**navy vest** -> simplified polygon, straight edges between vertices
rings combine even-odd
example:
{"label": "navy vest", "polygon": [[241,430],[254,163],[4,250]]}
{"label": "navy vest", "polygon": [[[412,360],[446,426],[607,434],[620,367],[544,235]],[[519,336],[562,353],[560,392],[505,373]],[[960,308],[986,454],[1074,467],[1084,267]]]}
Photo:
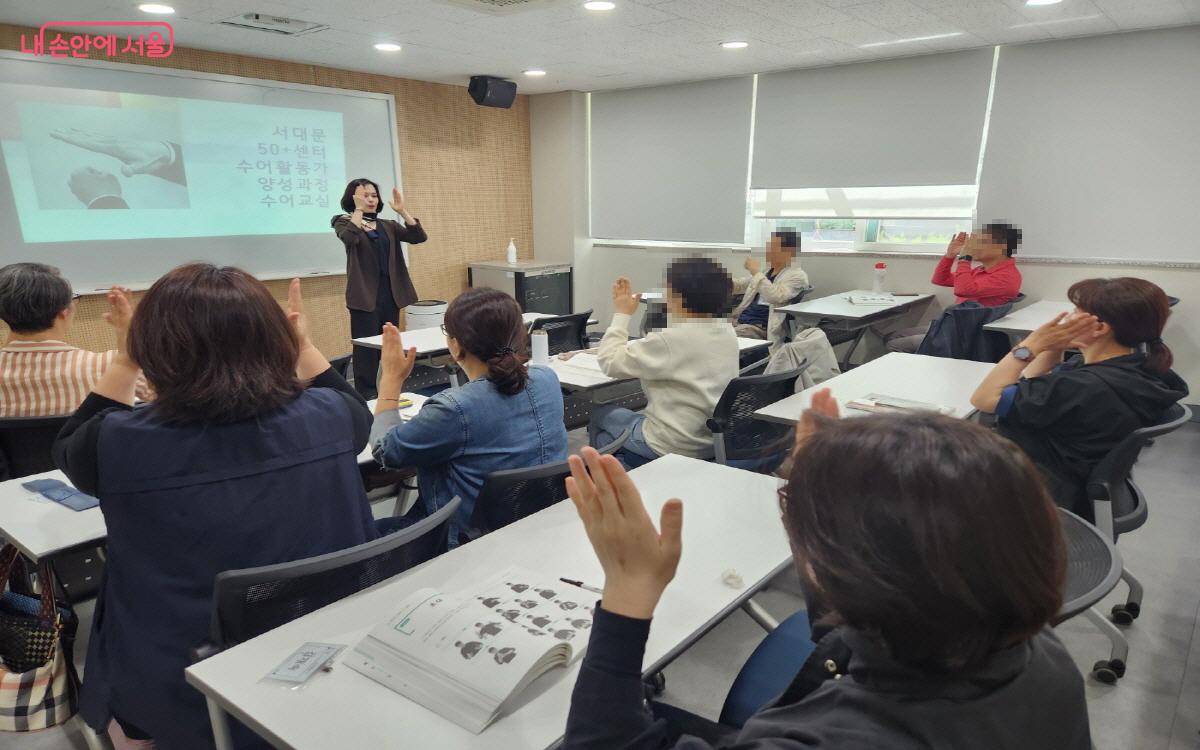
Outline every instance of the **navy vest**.
{"label": "navy vest", "polygon": [[189,649],[208,639],[214,577],[222,571],[293,561],[360,544],[375,537],[372,516],[357,466],[351,419],[345,399],[332,389],[310,389],[279,410],[257,418],[227,425],[168,424],[150,407],[110,414],[102,420],[98,444],[100,505],[108,528],[107,574],[97,603],[80,705],[87,724],[100,728],[113,714],[154,736],[159,747],[177,750],[213,747],[204,697],[184,681]]}

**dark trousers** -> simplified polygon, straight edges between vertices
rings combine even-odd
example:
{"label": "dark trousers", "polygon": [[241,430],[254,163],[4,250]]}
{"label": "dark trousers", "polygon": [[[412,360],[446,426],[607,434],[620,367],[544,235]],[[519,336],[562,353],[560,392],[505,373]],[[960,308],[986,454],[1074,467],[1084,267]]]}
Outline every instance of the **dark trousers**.
{"label": "dark trousers", "polygon": [[[351,322],[351,333],[353,338],[380,336],[384,322],[399,324],[399,309],[395,303],[391,292],[389,277],[381,275],[377,292],[375,311],[349,310]],[[380,359],[380,350],[355,346],[353,350],[353,379],[356,390],[366,398],[373,398],[376,394],[377,375]]]}

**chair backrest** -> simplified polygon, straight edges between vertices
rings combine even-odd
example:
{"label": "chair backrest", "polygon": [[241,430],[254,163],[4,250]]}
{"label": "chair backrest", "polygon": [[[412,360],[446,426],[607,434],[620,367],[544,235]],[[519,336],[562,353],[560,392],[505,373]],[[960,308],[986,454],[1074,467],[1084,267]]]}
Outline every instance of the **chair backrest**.
{"label": "chair backrest", "polygon": [[998,362],[1009,350],[1007,334],[983,330],[983,326],[1008,314],[1019,298],[989,308],[971,300],[944,308],[940,317],[934,320],[915,353],[923,355],[989,362]]}
{"label": "chair backrest", "polygon": [[390,578],[441,554],[447,547],[448,523],[461,505],[460,498],[454,498],[450,503],[412,526],[358,546],[302,560],[247,569],[226,571],[215,576],[214,605],[211,624],[211,639],[218,648],[226,648],[249,639]]}
{"label": "chair backrest", "polygon": [[[566,499],[565,479],[570,475],[569,464],[564,461],[526,468],[496,471],[488,475],[476,500],[469,524],[474,537],[494,531]],[[627,430],[599,452],[608,455],[614,453],[629,439],[632,431]]]}
{"label": "chair backrest", "polygon": [[1119,581],[1123,567],[1122,558],[1113,543],[1098,529],[1078,516],[1059,507],[1058,512],[1067,551],[1067,568],[1063,596],[1063,603],[1051,624],[1055,625],[1092,607],[1111,591]]}
{"label": "chair backrest", "polygon": [[330,359],[329,363],[334,370],[344,379],[348,379],[350,366],[352,361],[352,354],[346,354]]}
{"label": "chair backrest", "polygon": [[1177,403],[1167,410],[1157,424],[1135,430],[1127,436],[1102,459],[1090,472],[1087,482],[1088,499],[1092,502],[1097,523],[1104,532],[1121,531],[1117,529],[1104,528],[1115,518],[1125,518],[1138,514],[1144,514],[1145,509],[1138,506],[1145,500],[1130,481],[1130,475],[1142,449],[1153,439],[1178,429],[1191,420],[1192,412],[1185,404]]}
{"label": "chair backrest", "polygon": [[754,375],[735,378],[728,383],[707,425],[714,435],[714,448],[718,462],[723,463],[732,460],[759,459],[779,446],[787,437],[793,427],[759,420],[752,415],[759,409],[787,398],[794,393],[794,384],[809,364],[805,361],[802,365],[794,369],[767,375]]}
{"label": "chair backrest", "polygon": [[567,315],[537,319],[531,327],[531,331],[544,330],[548,336],[549,352],[552,355],[581,350],[587,348],[587,323],[594,311],[590,309],[583,312]]}
{"label": "chair backrest", "polygon": [[805,297],[813,291],[815,287],[811,285],[807,285],[800,288],[797,292],[786,304],[790,305],[792,304],[796,304],[804,300]]}
{"label": "chair backrest", "polygon": [[14,479],[55,469],[51,448],[56,437],[69,418],[69,414],[60,416],[0,419],[0,479]]}

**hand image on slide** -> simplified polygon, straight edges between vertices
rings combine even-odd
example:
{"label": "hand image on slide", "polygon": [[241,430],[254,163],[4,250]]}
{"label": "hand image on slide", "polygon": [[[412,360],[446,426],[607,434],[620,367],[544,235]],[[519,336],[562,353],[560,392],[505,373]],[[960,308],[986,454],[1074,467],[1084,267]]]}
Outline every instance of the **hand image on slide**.
{"label": "hand image on slide", "polygon": [[101,209],[130,208],[122,196],[121,184],[114,174],[88,166],[77,169],[71,173],[68,184],[73,194],[89,209]]}
{"label": "hand image on slide", "polygon": [[50,135],[54,138],[89,151],[114,157],[122,163],[121,172],[124,176],[151,175],[182,185],[187,185],[181,148],[178,144],[169,142],[120,137],[72,128],[62,128],[51,131]]}

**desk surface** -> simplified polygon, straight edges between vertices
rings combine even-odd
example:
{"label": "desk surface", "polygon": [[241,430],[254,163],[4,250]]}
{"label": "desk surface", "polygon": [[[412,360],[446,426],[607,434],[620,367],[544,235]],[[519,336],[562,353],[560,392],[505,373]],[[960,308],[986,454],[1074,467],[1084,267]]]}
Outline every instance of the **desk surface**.
{"label": "desk surface", "polygon": [[98,542],[106,538],[105,522],[99,507],[81,511],[74,511],[22,488],[21,483],[43,478],[56,479],[71,484],[62,472],[58,470],[0,482],[0,536],[16,545],[25,556],[35,561],[62,551],[91,542]]}
{"label": "desk surface", "polygon": [[964,418],[971,416],[975,410],[970,404],[970,397],[994,364],[903,353],[890,353],[817,385],[755,412],[755,416],[764,420],[788,424],[794,424],[810,403],[813,392],[828,387],[841,406],[844,415],[858,415],[867,413],[845,409],[846,402],[874,393],[953,408],[953,416]]}
{"label": "desk surface", "polygon": [[[563,360],[562,355],[552,356],[548,365],[558,375],[561,385],[569,390],[578,391],[592,389],[616,382],[618,380],[604,374],[600,369],[593,349],[586,352],[570,353],[574,355]],[[757,339],[737,337],[739,354],[753,349],[769,347],[769,342]],[[580,360],[579,356],[584,354],[588,355]]]}
{"label": "desk surface", "polygon": [[[438,327],[401,331],[402,343],[407,347],[417,347],[417,355],[424,356],[440,354],[447,351],[445,336]],[[382,349],[382,334],[374,336],[351,339],[354,346]],[[529,325],[540,319],[557,316],[533,312],[522,313],[524,321]],[[596,320],[588,320],[589,325],[596,325]]]}
{"label": "desk surface", "polygon": [[1069,313],[1074,311],[1075,307],[1073,303],[1065,301],[1041,300],[1012,311],[1007,315],[983,326],[985,330],[998,331],[1007,333],[1022,334],[1027,333],[1039,327],[1052,319],[1059,314],[1065,312]]}
{"label": "desk surface", "polygon": [[858,320],[885,314],[893,314],[907,309],[918,303],[932,299],[933,294],[921,294],[909,296],[894,297],[892,304],[854,304],[849,301],[850,295],[872,295],[871,291],[861,290],[849,291],[775,308],[777,311],[799,317],[840,319],[845,320]]}
{"label": "desk surface", "polygon": [[[567,669],[556,669],[533,684],[524,694],[520,707],[477,736],[341,664],[313,678],[303,689],[292,691],[259,680],[305,641],[354,645],[377,623],[389,618],[403,597],[423,586],[463,589],[512,564],[601,586],[603,575],[572,505],[568,500],[451,551],[421,567],[299,619],[188,668],[187,680],[280,748],[393,748],[397,743],[423,748],[545,748],[555,743],[563,733],[579,662]],[[775,478],[672,455],[630,472],[655,520],[667,498],[680,497],[684,500],[683,555],[677,577],[668,588],[655,615],[644,662],[646,668],[670,659],[791,561],[790,548],[780,521]],[[721,580],[727,569],[737,570],[747,587],[735,590]]]}

